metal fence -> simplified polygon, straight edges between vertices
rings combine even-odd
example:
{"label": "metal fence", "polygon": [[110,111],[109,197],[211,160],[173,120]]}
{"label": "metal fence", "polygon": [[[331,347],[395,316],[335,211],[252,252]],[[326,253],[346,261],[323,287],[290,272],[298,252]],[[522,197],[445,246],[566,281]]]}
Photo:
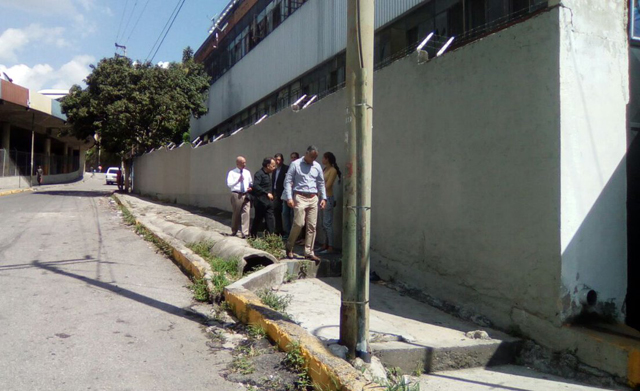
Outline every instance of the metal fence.
{"label": "metal fence", "polygon": [[[31,169],[31,153],[13,150],[0,149],[0,177],[19,176],[29,176]],[[64,156],[50,155],[48,158],[45,154],[37,153],[33,155],[33,167],[34,173],[38,166],[42,166],[45,175],[53,175],[73,172],[78,170],[80,166],[79,161],[79,156]]]}

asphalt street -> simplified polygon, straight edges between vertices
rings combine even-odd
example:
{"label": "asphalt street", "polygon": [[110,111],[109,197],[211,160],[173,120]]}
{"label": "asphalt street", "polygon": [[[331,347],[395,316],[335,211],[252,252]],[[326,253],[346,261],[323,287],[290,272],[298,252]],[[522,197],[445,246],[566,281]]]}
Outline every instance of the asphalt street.
{"label": "asphalt street", "polygon": [[229,353],[209,350],[202,320],[190,308],[194,303],[187,286],[190,282],[171,261],[164,257],[123,223],[109,197],[115,186],[105,186],[103,174],[71,185],[45,186],[34,192],[0,197],[0,390],[243,390],[242,386],[225,381],[219,374],[231,359]]}

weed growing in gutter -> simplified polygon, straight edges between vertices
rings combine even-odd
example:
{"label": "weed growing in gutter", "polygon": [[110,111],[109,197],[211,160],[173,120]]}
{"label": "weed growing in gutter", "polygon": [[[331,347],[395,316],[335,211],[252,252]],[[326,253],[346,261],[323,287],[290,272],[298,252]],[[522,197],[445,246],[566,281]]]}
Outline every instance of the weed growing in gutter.
{"label": "weed growing in gutter", "polygon": [[388,380],[380,383],[385,387],[384,391],[420,391],[420,384],[418,383],[408,384],[405,382],[405,378],[400,368],[396,367],[386,369]]}
{"label": "weed growing in gutter", "polygon": [[288,345],[288,351],[282,363],[298,375],[298,379],[295,385],[298,390],[312,389],[312,383],[307,370],[305,361],[300,345],[299,341],[295,341]]}
{"label": "weed growing in gutter", "polygon": [[[133,216],[125,206],[120,203],[116,200],[119,208],[122,213],[122,217],[125,223],[126,224],[134,227],[134,231],[145,240],[154,244],[158,249],[162,253],[171,258],[172,258],[172,250],[170,246],[163,241],[158,238],[150,231],[136,221],[135,217]],[[114,199],[116,198],[112,196]]]}
{"label": "weed growing in gutter", "polygon": [[237,260],[229,260],[213,256],[210,251],[213,246],[213,242],[209,241],[199,241],[201,242],[190,243],[186,244],[188,248],[208,262],[211,267],[213,274],[211,281],[213,285],[213,291],[210,293],[208,298],[216,302],[221,302],[223,298],[223,291],[226,286],[236,281],[239,277]]}
{"label": "weed growing in gutter", "polygon": [[204,279],[195,279],[193,284],[188,287],[193,293],[194,299],[201,302],[208,302],[210,299],[210,295],[207,288],[207,285]]}
{"label": "weed growing in gutter", "polygon": [[272,255],[277,259],[282,259],[285,254],[285,250],[284,243],[281,236],[276,234],[266,232],[262,238],[252,238],[246,239],[250,246],[256,249],[264,251]]}
{"label": "weed growing in gutter", "polygon": [[262,303],[275,310],[284,314],[285,314],[286,309],[291,302],[292,298],[292,295],[279,296],[271,290],[267,289],[263,289],[256,292],[257,296],[261,299]]}

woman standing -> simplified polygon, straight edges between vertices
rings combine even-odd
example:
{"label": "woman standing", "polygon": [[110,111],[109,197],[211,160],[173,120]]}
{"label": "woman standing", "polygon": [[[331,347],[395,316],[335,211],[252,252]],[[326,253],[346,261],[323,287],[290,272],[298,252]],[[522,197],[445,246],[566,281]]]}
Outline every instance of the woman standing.
{"label": "woman standing", "polygon": [[322,162],[325,170],[323,170],[327,197],[327,202],[325,207],[322,211],[323,215],[323,228],[325,235],[325,242],[320,253],[329,253],[334,252],[333,243],[334,243],[333,220],[333,211],[336,205],[333,189],[333,186],[337,178],[339,183],[341,179],[341,173],[336,161],[335,155],[330,152],[324,153]]}

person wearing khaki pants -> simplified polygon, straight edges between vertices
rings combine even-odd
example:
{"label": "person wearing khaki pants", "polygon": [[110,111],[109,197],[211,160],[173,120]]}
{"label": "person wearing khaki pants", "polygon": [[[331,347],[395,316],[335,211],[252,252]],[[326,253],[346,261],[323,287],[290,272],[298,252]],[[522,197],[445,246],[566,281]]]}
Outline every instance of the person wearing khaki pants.
{"label": "person wearing khaki pants", "polygon": [[318,208],[324,209],[326,202],[326,193],[323,170],[319,163],[315,161],[319,155],[316,147],[309,146],[303,158],[294,161],[290,166],[286,176],[284,188],[288,206],[294,210],[294,217],[293,226],[286,246],[287,258],[294,258],[293,250],[296,239],[306,221],[306,233],[304,251],[305,258],[319,262],[320,260],[314,253],[313,249],[315,240]]}
{"label": "person wearing khaki pants", "polygon": [[249,229],[251,205],[247,193],[251,191],[251,175],[249,171],[245,169],[246,165],[246,159],[239,155],[236,160],[236,168],[230,170],[227,176],[227,185],[231,191],[231,195],[230,200],[232,208],[232,236],[236,235],[239,229],[241,230],[241,237],[245,238],[249,236]]}

